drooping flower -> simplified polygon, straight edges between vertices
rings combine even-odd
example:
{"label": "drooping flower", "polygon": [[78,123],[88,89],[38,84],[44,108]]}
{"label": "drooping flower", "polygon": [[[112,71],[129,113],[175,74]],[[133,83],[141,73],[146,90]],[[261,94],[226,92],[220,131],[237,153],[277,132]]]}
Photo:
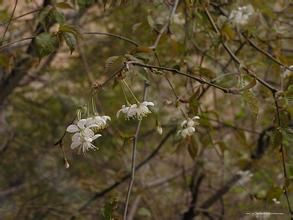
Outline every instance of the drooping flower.
{"label": "drooping flower", "polygon": [[196,131],[195,126],[198,126],[199,124],[197,120],[201,118],[199,116],[195,116],[192,118],[188,118],[182,122],[180,126],[181,126],[181,128],[178,132],[178,134],[182,136],[182,138],[186,138],[186,137],[190,136]]}
{"label": "drooping flower", "polygon": [[121,109],[117,112],[116,116],[119,117],[121,113],[125,114],[125,118],[128,119],[136,119],[140,120],[144,117],[151,113],[148,106],[154,106],[154,103],[152,102],[144,101],[144,102],[137,104],[133,104],[129,106],[127,106],[123,105]]}
{"label": "drooping flower", "polygon": [[101,116],[97,115],[93,117],[88,119],[87,124],[87,126],[91,126],[93,125],[95,126],[95,130],[101,130],[107,127],[107,123],[108,119],[110,122],[111,118],[108,116]]}
{"label": "drooping flower", "polygon": [[80,147],[79,150],[83,152],[84,152],[90,149],[96,149],[96,148],[92,143],[94,140],[101,136],[100,134],[96,134],[90,129],[98,126],[95,124],[89,124],[91,119],[89,118],[87,119],[82,119],[73,124],[69,125],[66,130],[66,131],[70,133],[74,133],[73,137],[72,135],[72,140],[71,149],[76,149],[74,148]]}
{"label": "drooping flower", "polygon": [[280,204],[280,202],[277,198],[273,198],[272,201],[276,204]]}
{"label": "drooping flower", "polygon": [[253,6],[249,4],[250,5],[242,6],[241,8],[241,6],[236,9],[232,10],[230,14],[229,18],[234,24],[239,25],[243,25],[247,24],[250,18],[255,12]]}
{"label": "drooping flower", "polygon": [[72,137],[72,141],[71,148],[74,149],[80,146],[79,151],[82,151],[83,153],[91,149],[97,149],[97,147],[91,143],[94,141],[94,140],[101,136],[101,134],[97,134],[95,135],[93,131],[91,129],[87,128],[86,128],[81,132],[79,132],[75,133]]}

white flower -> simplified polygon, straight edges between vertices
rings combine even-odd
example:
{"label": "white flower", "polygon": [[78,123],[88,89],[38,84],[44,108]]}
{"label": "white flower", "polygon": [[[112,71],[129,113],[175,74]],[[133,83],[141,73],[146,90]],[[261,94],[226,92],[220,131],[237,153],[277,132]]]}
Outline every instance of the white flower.
{"label": "white flower", "polygon": [[275,198],[273,198],[272,201],[276,204],[280,204],[280,201]]}
{"label": "white flower", "polygon": [[143,119],[141,118],[148,116],[146,115],[151,113],[151,112],[148,107],[149,106],[154,106],[154,103],[152,102],[144,101],[144,102],[137,104],[133,104],[129,106],[127,106],[123,105],[121,109],[117,112],[116,116],[119,117],[121,112],[122,113],[125,114],[125,118],[128,119],[132,119],[136,118],[139,120]]}
{"label": "white flower", "polygon": [[156,128],[157,133],[161,135],[162,135],[163,131],[163,128],[162,127],[158,125]]}
{"label": "white flower", "polygon": [[250,181],[253,176],[253,173],[252,175],[251,171],[248,170],[244,171],[240,170],[236,173],[241,176],[241,179],[237,182],[241,185],[242,185]]}
{"label": "white flower", "polygon": [[96,148],[92,143],[94,140],[101,136],[100,134],[96,134],[95,136],[94,132],[89,128],[96,127],[98,126],[95,124],[89,124],[92,119],[88,118],[89,119],[83,119],[79,120],[76,124],[72,124],[67,127],[66,131],[70,133],[74,133],[74,135],[72,137],[72,141],[71,148],[74,149],[78,147],[84,152],[90,149],[96,149]]}
{"label": "white flower", "polygon": [[293,76],[292,72],[293,74],[293,65],[289,66],[289,68],[291,70],[286,69],[283,73],[283,78],[290,77],[292,74]]}
{"label": "white flower", "polygon": [[142,103],[140,103],[137,109],[136,115],[139,120],[140,120],[148,114],[152,113],[151,112],[148,107],[149,106],[154,106],[154,103],[152,102],[145,101]]}
{"label": "white flower", "polygon": [[193,127],[188,127],[186,128],[181,130],[181,133],[180,133],[183,138],[187,138],[185,137],[190,136],[195,132],[195,128]]}
{"label": "white flower", "polygon": [[80,150],[83,152],[85,152],[91,149],[96,149],[98,148],[91,143],[96,139],[101,136],[101,134],[97,134],[95,135],[93,131],[91,129],[87,128],[86,128],[81,132],[79,132],[75,133],[72,137],[72,141],[71,148],[74,149],[78,147],[80,147],[79,151]]}
{"label": "white flower", "polygon": [[97,116],[99,115],[95,116],[91,118],[89,118],[87,122],[87,126],[91,126],[93,125],[99,130],[101,130],[107,127],[107,123],[108,119],[110,122],[111,118],[108,116]]}
{"label": "white flower", "polygon": [[182,122],[180,126],[181,126],[182,129],[179,130],[178,133],[179,134],[184,138],[188,137],[186,136],[191,136],[196,130],[195,131],[195,126],[199,125],[199,124],[196,120],[200,119],[200,117],[199,116],[195,116],[192,118],[188,118]]}
{"label": "white flower", "polygon": [[249,4],[249,5],[244,6],[240,7],[239,6],[236,10],[232,10],[230,14],[229,18],[234,24],[243,25],[247,24],[250,18],[255,12],[253,6]]}

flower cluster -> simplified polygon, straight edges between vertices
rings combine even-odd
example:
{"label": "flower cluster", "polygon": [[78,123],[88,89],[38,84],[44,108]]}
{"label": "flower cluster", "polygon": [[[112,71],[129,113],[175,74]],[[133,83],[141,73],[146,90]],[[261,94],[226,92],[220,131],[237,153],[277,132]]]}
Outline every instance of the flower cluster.
{"label": "flower cluster", "polygon": [[[90,117],[85,119],[81,119],[72,124],[67,127],[66,131],[73,134],[71,147],[72,149],[79,148],[79,151],[85,152],[91,149],[98,149],[92,142],[103,135],[97,133],[97,132],[107,127],[107,122],[112,119],[108,116],[103,116],[95,115],[94,117]],[[144,101],[144,102],[127,106],[123,105],[121,109],[116,113],[118,118],[121,113],[125,114],[125,119],[136,119],[140,120],[144,117],[151,113],[148,106],[154,106],[153,102]]]}
{"label": "flower cluster", "polygon": [[191,136],[195,131],[195,126],[199,125],[198,121],[196,121],[200,119],[200,117],[199,116],[195,116],[192,118],[188,118],[182,122],[180,126],[181,126],[181,128],[178,132],[178,134],[182,136],[184,138],[188,137],[186,136]]}
{"label": "flower cluster", "polygon": [[98,131],[103,129],[107,127],[107,121],[112,119],[108,116],[95,116],[93,117],[88,118],[84,119],[81,119],[67,127],[66,131],[70,133],[73,133],[72,140],[71,148],[74,149],[79,147],[79,151],[85,152],[91,149],[97,149],[97,147],[92,144],[93,141],[103,135],[99,134],[95,134],[95,131]]}
{"label": "flower cluster", "polygon": [[243,25],[247,24],[250,18],[255,12],[253,6],[249,4],[249,5],[244,6],[240,7],[239,6],[236,10],[232,10],[230,14],[229,18],[234,24]]}
{"label": "flower cluster", "polygon": [[116,113],[117,119],[120,115],[120,113],[122,113],[124,114],[126,119],[136,119],[140,120],[144,117],[151,113],[148,106],[154,106],[154,103],[152,102],[144,101],[144,102],[136,104],[128,105],[130,106],[122,105],[122,108]]}

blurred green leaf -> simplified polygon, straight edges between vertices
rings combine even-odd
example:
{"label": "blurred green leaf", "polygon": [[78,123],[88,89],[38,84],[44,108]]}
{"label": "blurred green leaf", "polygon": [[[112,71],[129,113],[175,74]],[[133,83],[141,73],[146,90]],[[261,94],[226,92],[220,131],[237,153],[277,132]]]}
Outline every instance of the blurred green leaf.
{"label": "blurred green leaf", "polygon": [[73,52],[76,47],[77,43],[77,41],[76,36],[71,33],[65,32],[63,32],[62,35],[66,43],[66,44],[69,48],[71,53]]}
{"label": "blurred green leaf", "polygon": [[246,103],[250,110],[255,116],[256,117],[257,117],[259,109],[259,106],[258,101],[256,97],[253,92],[249,91],[251,90],[247,90],[243,92],[242,95],[243,98],[245,103]]}
{"label": "blurred green leaf", "polygon": [[104,69],[105,74],[112,74],[118,71],[119,70],[121,70],[124,65],[125,60],[126,61],[124,57],[122,56],[114,56],[110,57],[106,60],[105,65],[105,71]]}
{"label": "blurred green leaf", "polygon": [[39,57],[41,58],[52,53],[58,48],[59,44],[59,42],[56,36],[54,36],[48,33],[41,33],[41,34],[37,36],[35,40],[36,40],[37,52]]}

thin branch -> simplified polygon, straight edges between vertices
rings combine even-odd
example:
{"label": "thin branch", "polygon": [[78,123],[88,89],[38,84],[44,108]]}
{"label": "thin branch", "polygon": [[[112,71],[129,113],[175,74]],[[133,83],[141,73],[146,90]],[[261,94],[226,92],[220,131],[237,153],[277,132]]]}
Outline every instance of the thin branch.
{"label": "thin branch", "polygon": [[[291,220],[293,219],[293,209],[292,209],[288,193],[288,188],[286,184],[287,180],[288,180],[288,176],[286,167],[285,158],[285,152],[284,148],[283,141],[281,141],[280,147],[282,162],[283,173],[285,181],[284,186],[284,194],[286,198],[287,203],[289,212],[291,216]],[[273,94],[274,101],[277,115],[277,119],[278,125],[280,128],[281,126],[280,112],[278,102],[276,95],[277,94]]]}
{"label": "thin branch", "polygon": [[287,69],[292,71],[289,67],[282,63],[270,54],[256,45],[255,42],[254,42],[250,39],[243,33],[242,34],[242,35],[251,46],[258,51],[266,56],[274,62],[283,67]]}
{"label": "thin branch", "polygon": [[18,0],[15,0],[15,2],[13,10],[7,25],[2,36],[2,38],[0,42],[0,43],[3,42],[4,39],[10,25],[14,15],[18,2]]}
{"label": "thin branch", "polygon": [[[43,9],[41,8],[37,8],[39,9],[35,9],[20,15],[13,18],[12,18],[10,22],[13,21],[17,20],[18,19],[28,15],[31,14],[38,12]],[[4,25],[9,23],[9,21],[2,23],[0,23],[0,26]]]}
{"label": "thin branch", "polygon": [[94,77],[89,66],[88,62],[83,49],[80,44],[80,42],[77,42],[78,50],[83,64],[86,74],[87,74],[89,83],[92,84],[94,81]]}
{"label": "thin branch", "polygon": [[[236,55],[240,52],[245,45],[245,43],[241,43],[239,47],[238,47],[234,53]],[[226,64],[223,69],[224,73],[225,71],[230,64],[233,60],[231,57],[230,59]]]}
{"label": "thin branch", "polygon": [[[221,43],[226,51],[235,62],[239,65],[245,70],[247,74],[254,78],[261,84],[266,87],[272,92],[274,93],[278,91],[278,90],[271,85],[267,83],[267,82],[260,78],[253,72],[248,68],[242,64],[242,63],[239,59],[233,52],[230,48],[225,42],[221,40]],[[219,29],[214,21],[207,8],[205,8],[205,12],[211,25],[216,33],[221,37],[221,33],[219,30]]]}
{"label": "thin branch", "polygon": [[141,198],[141,195],[138,195],[135,199],[130,209],[129,214],[127,218],[127,220],[133,220],[135,216],[135,214],[139,206],[139,204],[141,200],[142,196]]}
{"label": "thin branch", "polygon": [[[123,218],[125,220],[127,220],[127,215],[128,207],[130,196],[133,186],[135,175],[136,160],[136,156],[138,136],[140,131],[141,125],[142,120],[139,120],[137,126],[136,130],[135,135],[133,138],[133,144],[131,160],[131,179],[129,183],[126,199]],[[147,93],[147,87],[150,85],[146,82],[144,82],[144,88],[143,101],[147,100],[146,99]]]}
{"label": "thin branch", "polygon": [[101,35],[114,37],[120,39],[136,46],[138,46],[140,45],[136,42],[126,37],[119,35],[110,33],[102,32],[84,32],[81,34],[88,35]]}
{"label": "thin branch", "polygon": [[165,33],[169,26],[172,18],[176,11],[179,1],[180,0],[175,0],[174,5],[171,10],[169,14],[169,16],[166,23],[159,32],[159,33],[156,39],[154,44],[150,47],[155,50],[156,49],[163,34],[164,33]]}
{"label": "thin branch", "polygon": [[198,77],[191,75],[187,73],[182,72],[176,69],[165,67],[152,65],[135,62],[132,62],[132,61],[128,63],[134,65],[144,67],[146,67],[150,69],[154,69],[163,70],[175,73],[176,74],[184,76],[197,81],[203,84],[206,84],[216,88],[223,91],[225,93],[227,93],[238,94],[238,93],[236,89],[232,89],[226,88],[220,86],[204,80]]}
{"label": "thin branch", "polygon": [[0,51],[4,49],[5,48],[17,43],[28,40],[31,40],[35,38],[34,36],[30,36],[32,37],[28,37],[24,38],[11,42],[8,43],[0,46]]}

